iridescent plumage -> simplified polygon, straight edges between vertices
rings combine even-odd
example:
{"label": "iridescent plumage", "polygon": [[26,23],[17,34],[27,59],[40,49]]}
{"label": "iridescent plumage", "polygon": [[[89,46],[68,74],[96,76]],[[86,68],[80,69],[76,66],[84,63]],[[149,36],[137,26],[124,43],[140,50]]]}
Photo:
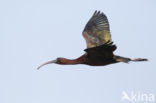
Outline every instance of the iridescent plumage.
{"label": "iridescent plumage", "polygon": [[86,25],[83,32],[83,35],[85,39],[87,44],[87,48],[91,48],[94,47],[99,46],[109,41],[110,42],[112,42],[110,31],[109,24],[108,20],[105,14],[104,14],[99,11],[97,12],[96,10],[93,15]]}

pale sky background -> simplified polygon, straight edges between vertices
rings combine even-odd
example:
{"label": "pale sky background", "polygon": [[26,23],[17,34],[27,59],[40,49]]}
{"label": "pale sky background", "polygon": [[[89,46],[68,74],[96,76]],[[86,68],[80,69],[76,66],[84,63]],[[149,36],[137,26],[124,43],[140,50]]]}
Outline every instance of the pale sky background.
{"label": "pale sky background", "polygon": [[[1,0],[0,3],[0,59],[0,103],[130,103],[130,102],[121,100],[122,95],[122,91],[130,92],[132,91],[146,93],[151,93],[156,96],[156,51],[156,1],[154,0],[76,0],[78,1],[72,0]],[[121,63],[98,67],[99,66],[94,67],[85,65],[69,65],[65,66],[53,64],[45,66],[39,70],[36,70],[37,66],[47,61],[58,57],[75,58],[83,54],[86,47],[85,41],[82,36],[82,30],[96,9],[105,13],[109,19],[112,38],[118,48],[114,53],[122,56],[134,58],[139,57],[149,58],[149,62],[131,63],[127,64]]]}

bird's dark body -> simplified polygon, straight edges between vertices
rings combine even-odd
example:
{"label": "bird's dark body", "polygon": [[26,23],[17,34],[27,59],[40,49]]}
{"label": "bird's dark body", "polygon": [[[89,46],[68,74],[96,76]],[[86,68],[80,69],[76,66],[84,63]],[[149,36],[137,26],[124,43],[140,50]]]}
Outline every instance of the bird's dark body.
{"label": "bird's dark body", "polygon": [[90,61],[90,59],[83,64],[85,64],[93,66],[103,66],[115,63],[117,63],[117,61],[112,58],[108,59],[102,58],[104,59],[94,58],[96,59],[91,59]]}
{"label": "bird's dark body", "polygon": [[87,57],[86,64],[94,66],[94,65],[97,66],[102,66],[114,63],[118,63],[117,62],[114,57],[113,52],[116,48],[116,46],[111,44],[113,43],[112,42],[110,43],[108,43],[108,42],[104,44],[96,47],[85,49],[86,53],[87,51],[86,59]]}

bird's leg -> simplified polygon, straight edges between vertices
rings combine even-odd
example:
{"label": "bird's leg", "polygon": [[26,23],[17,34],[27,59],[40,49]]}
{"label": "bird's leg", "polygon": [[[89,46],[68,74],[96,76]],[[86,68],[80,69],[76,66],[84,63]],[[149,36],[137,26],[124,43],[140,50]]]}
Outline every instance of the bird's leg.
{"label": "bird's leg", "polygon": [[127,63],[132,60],[129,58],[119,56],[115,55],[114,58],[117,62],[122,62]]}
{"label": "bird's leg", "polygon": [[121,62],[127,63],[131,61],[137,62],[138,61],[148,61],[148,59],[142,58],[131,59],[129,58],[118,56],[115,55],[114,58],[116,61]]}
{"label": "bird's leg", "polygon": [[142,58],[138,58],[131,60],[132,61],[148,61],[148,59]]}

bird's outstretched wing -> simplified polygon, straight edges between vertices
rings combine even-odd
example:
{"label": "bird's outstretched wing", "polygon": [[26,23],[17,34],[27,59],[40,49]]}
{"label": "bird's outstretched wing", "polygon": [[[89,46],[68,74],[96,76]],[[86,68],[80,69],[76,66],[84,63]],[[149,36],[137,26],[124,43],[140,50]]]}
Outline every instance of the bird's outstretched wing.
{"label": "bird's outstretched wing", "polygon": [[104,14],[99,11],[95,11],[95,12],[91,18],[86,25],[83,32],[83,35],[85,39],[87,44],[87,48],[91,48],[94,47],[99,46],[109,41],[112,42],[110,33],[109,24],[108,20],[105,14]]}

